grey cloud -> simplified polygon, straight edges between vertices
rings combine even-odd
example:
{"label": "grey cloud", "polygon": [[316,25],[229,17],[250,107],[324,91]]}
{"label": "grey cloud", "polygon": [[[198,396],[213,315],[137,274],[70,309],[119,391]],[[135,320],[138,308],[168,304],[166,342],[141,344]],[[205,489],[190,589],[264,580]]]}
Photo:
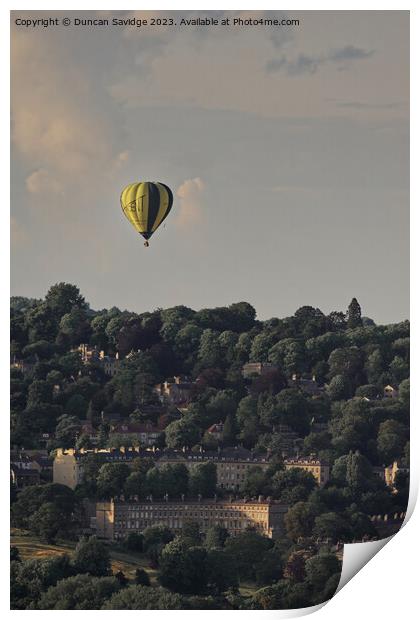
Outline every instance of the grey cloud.
{"label": "grey cloud", "polygon": [[323,62],[320,58],[312,57],[308,56],[304,54],[300,54],[296,60],[288,63],[287,66],[287,70],[288,74],[292,76],[306,74],[312,74],[316,72],[319,66]]}
{"label": "grey cloud", "polygon": [[352,45],[347,45],[345,47],[331,51],[327,59],[333,62],[340,62],[348,60],[356,60],[368,58],[374,54],[374,50],[370,50],[368,51],[361,48],[358,48]]}
{"label": "grey cloud", "polygon": [[331,50],[325,54],[311,56],[301,53],[296,59],[288,60],[284,55],[279,59],[272,59],[267,62],[265,67],[267,72],[276,72],[281,70],[285,70],[289,76],[296,76],[315,73],[321,65],[329,63],[340,63],[339,71],[343,69],[342,63],[366,59],[370,57],[374,54],[374,50],[365,50],[352,45],[348,45],[341,48]]}
{"label": "grey cloud", "polygon": [[378,103],[374,103],[351,101],[345,101],[341,102],[337,102],[335,106],[343,108],[364,109],[397,109],[402,107],[406,105],[406,103],[402,102]]}

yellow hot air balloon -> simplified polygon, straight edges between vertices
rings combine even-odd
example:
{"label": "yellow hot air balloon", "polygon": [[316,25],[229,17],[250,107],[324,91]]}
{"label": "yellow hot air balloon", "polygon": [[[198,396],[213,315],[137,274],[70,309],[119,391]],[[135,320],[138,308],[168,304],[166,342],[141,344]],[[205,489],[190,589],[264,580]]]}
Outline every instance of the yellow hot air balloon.
{"label": "yellow hot air balloon", "polygon": [[173,202],[173,195],[169,187],[162,183],[145,181],[130,184],[124,188],[121,194],[121,207],[125,215],[136,231],[140,233],[146,240],[144,246],[149,247],[148,240],[160,225],[170,212]]}

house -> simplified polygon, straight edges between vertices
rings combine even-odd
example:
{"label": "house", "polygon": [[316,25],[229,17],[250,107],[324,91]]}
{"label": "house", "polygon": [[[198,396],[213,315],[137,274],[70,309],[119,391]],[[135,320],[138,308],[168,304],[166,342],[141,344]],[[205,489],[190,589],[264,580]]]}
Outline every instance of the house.
{"label": "house", "polygon": [[384,398],[389,399],[398,398],[398,389],[395,387],[391,385],[387,385],[384,387],[383,394]]}
{"label": "house", "polygon": [[31,375],[34,369],[35,364],[31,362],[23,360],[18,360],[14,359],[12,363],[10,364],[11,368],[17,369],[17,370],[21,371],[23,375],[25,378]]}
{"label": "house", "polygon": [[317,382],[314,375],[311,379],[299,377],[297,374],[293,374],[291,379],[288,382],[288,386],[291,388],[296,388],[301,390],[307,394],[311,396],[318,396],[323,392],[323,388],[320,387]]}
{"label": "house", "polygon": [[219,422],[210,426],[206,431],[207,435],[218,442],[222,440],[223,436],[223,432],[224,426],[223,422]]}
{"label": "house", "polygon": [[250,378],[254,376],[261,376],[269,373],[278,369],[274,364],[267,362],[250,362],[242,365],[242,376],[246,379]]}
{"label": "house", "polygon": [[390,487],[394,486],[397,474],[400,472],[409,474],[409,467],[404,466],[400,461],[395,460],[392,464],[384,468],[384,479],[386,484]]}
{"label": "house", "polygon": [[38,469],[32,468],[24,468],[11,464],[10,471],[11,479],[12,483],[15,487],[19,489],[40,484],[40,474]]}
{"label": "house", "polygon": [[297,454],[302,443],[302,441],[299,436],[296,432],[292,430],[290,426],[283,424],[281,424],[276,427],[276,443],[280,452],[283,457],[291,457]]}
{"label": "house", "polygon": [[26,450],[17,451],[15,450],[10,452],[10,461],[11,465],[20,471],[37,471],[40,475],[44,474],[43,478],[48,478],[48,474],[52,473],[53,459],[50,458],[47,451],[32,450],[24,451]]}
{"label": "house", "polygon": [[106,375],[112,377],[118,372],[120,361],[118,351],[115,356],[105,354],[104,350],[98,350],[97,346],[92,346],[88,344],[80,344],[78,348],[74,351],[78,351],[84,364],[95,362],[101,365]]}
{"label": "house", "polygon": [[130,466],[136,458],[154,459],[156,467],[162,467],[168,464],[184,464],[189,470],[202,463],[212,462],[216,467],[218,486],[225,489],[238,490],[244,481],[249,468],[258,467],[265,469],[270,465],[270,456],[256,453],[241,447],[220,449],[212,451],[172,450],[146,449],[138,447],[121,447],[117,449],[113,448],[103,449],[57,449],[53,467],[53,482],[68,486],[73,489],[83,480],[84,464],[89,457],[94,457],[99,463],[125,463]]}
{"label": "house", "polygon": [[89,420],[81,420],[81,426],[79,436],[83,434],[88,436],[91,443],[95,445],[99,442],[100,436],[99,430],[94,428],[92,424]]}
{"label": "house", "polygon": [[99,362],[103,368],[104,372],[107,376],[112,377],[119,371],[120,361],[118,352],[113,356],[109,355],[105,355],[104,351],[100,351],[99,356]]}
{"label": "house", "polygon": [[196,521],[199,525],[200,532],[204,532],[214,525],[219,525],[227,529],[231,536],[235,536],[251,528],[263,535],[272,538],[279,538],[283,531],[283,518],[288,509],[287,505],[261,497],[257,500],[251,501],[244,499],[199,499],[193,500],[182,497],[177,500],[170,500],[166,499],[155,500],[151,497],[147,500],[141,500],[137,497],[126,499],[122,496],[106,502],[96,502],[96,517],[93,521],[97,537],[112,540],[122,540],[129,534],[135,532],[141,532],[148,527],[160,525],[165,526],[175,532],[181,531],[184,524],[190,521]]}
{"label": "house", "polygon": [[194,384],[185,377],[178,376],[174,376],[173,379],[160,384],[155,385],[155,391],[162,403],[168,402],[174,405],[187,405],[191,399],[191,394]]}
{"label": "house", "polygon": [[329,479],[329,465],[314,457],[305,457],[301,458],[294,458],[286,459],[284,463],[286,470],[294,468],[302,469],[311,473],[316,480],[319,486],[324,486]]}
{"label": "house", "polygon": [[112,426],[109,436],[110,441],[117,436],[122,436],[127,440],[126,443],[130,445],[137,441],[140,445],[151,447],[157,443],[162,432],[159,428],[155,427],[149,423],[142,424],[129,422],[122,422]]}
{"label": "house", "polygon": [[216,466],[217,484],[220,488],[234,490],[239,490],[245,479],[249,468],[253,467],[268,468],[270,461],[269,455],[257,453],[242,447],[229,447],[216,450],[202,450],[198,452],[185,449],[180,451],[167,449],[155,452],[156,462],[156,468],[168,464],[183,464],[190,470],[199,464],[211,462]]}

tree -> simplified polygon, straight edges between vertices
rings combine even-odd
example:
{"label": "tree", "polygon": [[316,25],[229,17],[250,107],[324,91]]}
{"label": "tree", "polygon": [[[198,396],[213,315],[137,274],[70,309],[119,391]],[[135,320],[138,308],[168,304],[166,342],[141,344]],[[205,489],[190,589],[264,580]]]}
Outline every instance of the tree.
{"label": "tree", "polygon": [[289,504],[294,504],[299,501],[303,501],[307,499],[312,490],[317,486],[316,480],[311,473],[299,468],[292,468],[285,471],[279,471],[274,474],[272,478],[272,485],[273,495],[276,499],[280,499],[282,503]]}
{"label": "tree", "polygon": [[68,448],[75,446],[76,437],[80,430],[81,426],[80,419],[76,416],[64,414],[58,418],[58,421],[55,432],[55,442],[59,447]]}
{"label": "tree", "polygon": [[132,496],[136,495],[140,496],[144,496],[145,492],[145,477],[144,473],[138,471],[134,471],[128,475],[124,485],[124,493],[128,496]]}
{"label": "tree", "polygon": [[228,539],[225,544],[225,548],[228,555],[230,555],[237,568],[239,576],[244,579],[254,579],[256,566],[262,561],[265,554],[274,544],[271,540],[251,530],[249,530]]}
{"label": "tree", "polygon": [[283,563],[281,557],[275,549],[272,549],[265,553],[260,563],[256,564],[255,569],[255,577],[258,587],[275,583],[282,577],[283,569]]}
{"label": "tree", "polygon": [[306,562],[311,554],[306,550],[297,550],[291,552],[289,556],[285,565],[284,572],[284,577],[292,581],[297,582],[301,582],[305,580],[306,574]]}
{"label": "tree", "polygon": [[136,552],[142,552],[144,547],[144,538],[143,534],[135,532],[130,532],[125,540],[125,545],[128,550]]}
{"label": "tree", "polygon": [[320,553],[308,559],[305,566],[306,573],[306,577],[311,586],[317,591],[321,591],[325,586],[330,577],[337,573],[341,573],[341,564],[336,555],[329,553]]}
{"label": "tree", "polygon": [[21,562],[12,561],[11,568],[11,605],[12,609],[21,609],[34,608],[42,593],[54,586],[60,581],[69,577],[74,573],[68,555],[64,555],[54,556],[47,559],[32,559]]}
{"label": "tree", "polygon": [[209,550],[214,548],[218,549],[223,548],[229,536],[227,529],[219,525],[215,524],[210,526],[207,530],[205,540],[205,547]]}
{"label": "tree", "polygon": [[130,473],[130,470],[127,464],[123,463],[106,463],[100,468],[97,480],[98,490],[99,497],[111,497],[121,495],[125,483]]}
{"label": "tree", "polygon": [[335,544],[339,540],[343,540],[348,541],[352,538],[350,529],[348,523],[339,515],[334,512],[329,512],[320,515],[315,518],[313,534],[314,537],[318,537],[324,540],[328,539]]}
{"label": "tree", "polygon": [[340,375],[335,375],[327,386],[327,393],[332,401],[343,400],[350,398],[352,394],[352,389],[351,384],[349,380],[345,375],[339,374]]}
{"label": "tree", "polygon": [[347,313],[347,329],[353,329],[362,326],[361,308],[356,298],[353,298],[348,308]]}
{"label": "tree", "polygon": [[171,531],[165,526],[156,525],[158,526],[151,526],[147,528],[143,531],[144,541],[144,548],[148,549],[153,546],[161,544],[161,545],[165,545],[173,540],[173,535]]}
{"label": "tree", "polygon": [[410,381],[409,379],[405,379],[400,383],[399,388],[399,398],[401,399],[404,404],[409,405],[410,401]]}
{"label": "tree", "polygon": [[194,466],[190,472],[190,476],[189,487],[191,494],[200,495],[205,498],[213,496],[216,490],[217,482],[217,469],[215,464],[210,462],[205,462]]}
{"label": "tree", "polygon": [[177,538],[165,546],[161,554],[159,569],[159,582],[165,587],[182,594],[201,594],[207,592],[208,572],[207,553],[205,549],[198,547],[189,547],[181,538]]}
{"label": "tree", "polygon": [[348,378],[353,385],[355,385],[363,380],[363,353],[356,345],[351,347],[337,348],[331,353],[328,359],[330,370],[329,374],[331,378],[337,375],[343,375]]}
{"label": "tree", "polygon": [[46,306],[52,310],[59,319],[65,314],[70,312],[74,308],[87,309],[87,305],[78,288],[74,285],[68,284],[61,282],[50,287],[45,298]]}
{"label": "tree", "polygon": [[100,577],[106,576],[110,574],[110,557],[109,552],[105,544],[97,539],[94,535],[88,538],[82,538],[77,545],[74,553],[73,562],[75,569],[80,573],[88,573],[93,576]]}
{"label": "tree", "polygon": [[51,385],[44,380],[34,380],[30,385],[28,391],[27,407],[33,407],[42,404],[47,403],[51,403],[52,395]]}
{"label": "tree", "polygon": [[117,580],[120,585],[121,588],[123,588],[127,586],[129,580],[127,578],[124,573],[121,570],[114,574],[114,578]]}
{"label": "tree", "polygon": [[169,592],[162,588],[153,588],[142,585],[138,585],[128,587],[113,595],[108,601],[104,603],[102,609],[113,610],[136,610],[140,609],[151,610],[164,610],[185,609],[185,604],[183,599],[180,595]]}
{"label": "tree", "polygon": [[61,318],[59,327],[60,329],[57,339],[57,343],[61,339],[69,345],[75,346],[81,343],[86,342],[89,340],[91,330],[89,321],[85,309],[75,306],[71,310],[71,311],[65,314]]}
{"label": "tree", "polygon": [[309,430],[309,425],[308,404],[306,399],[300,391],[293,388],[282,390],[277,396],[263,400],[259,399],[259,413],[262,423],[268,427],[280,425],[287,425],[301,435],[306,435]]}
{"label": "tree", "polygon": [[148,574],[144,569],[138,568],[135,571],[135,583],[138,585],[146,586],[150,586],[150,579]]}
{"label": "tree", "polygon": [[37,606],[37,609],[87,610],[101,609],[102,605],[115,593],[119,591],[120,587],[118,580],[113,577],[105,577],[99,578],[84,574],[80,574],[60,581],[43,594]]}
{"label": "tree", "polygon": [[353,453],[350,451],[347,458],[346,477],[346,481],[350,488],[354,491],[359,489],[366,485],[366,480],[372,477],[372,469],[371,465],[367,459],[357,451]]}
{"label": "tree", "polygon": [[255,444],[259,424],[257,410],[257,402],[255,398],[248,395],[239,402],[236,414],[237,424],[239,428],[239,439],[248,447],[253,447]]}
{"label": "tree", "polygon": [[378,455],[383,459],[386,464],[390,464],[393,459],[402,458],[404,447],[408,437],[407,428],[402,424],[395,420],[389,419],[380,424],[377,440]]}
{"label": "tree", "polygon": [[315,507],[309,503],[301,501],[299,501],[289,508],[284,518],[285,527],[286,527],[287,534],[293,541],[297,541],[299,538],[303,538],[311,536],[315,520],[317,513]]}
{"label": "tree", "polygon": [[257,466],[251,466],[246,469],[245,478],[241,485],[240,489],[243,494],[253,497],[268,494],[266,493],[269,489],[269,483],[265,471],[261,467]]}
{"label": "tree", "polygon": [[389,366],[389,369],[392,375],[393,381],[397,384],[409,378],[409,364],[400,356],[395,356]]}
{"label": "tree", "polygon": [[235,416],[230,412],[227,416],[223,425],[222,439],[224,446],[230,446],[235,445],[236,433],[237,431],[235,421]]}
{"label": "tree", "polygon": [[58,521],[60,528],[60,532],[68,533],[72,526],[71,516],[75,507],[75,498],[74,491],[64,485],[54,484],[46,484],[41,486],[31,486],[25,488],[20,491],[17,499],[13,504],[11,508],[11,522],[14,527],[26,528],[30,528],[30,521],[32,516],[46,503],[53,504],[58,510],[60,514]]}
{"label": "tree", "polygon": [[384,370],[384,362],[383,357],[379,348],[373,351],[367,358],[365,365],[365,371],[369,382],[374,384],[379,382],[381,376]]}
{"label": "tree", "polygon": [[172,422],[165,430],[165,439],[167,447],[178,449],[185,447],[190,447],[197,443],[200,439],[201,434],[199,429],[194,422],[190,421],[185,418]]}
{"label": "tree", "polygon": [[188,520],[183,522],[182,530],[179,539],[188,547],[193,547],[201,545],[201,537],[199,523],[193,520]]}
{"label": "tree", "polygon": [[61,521],[63,514],[53,502],[46,502],[41,505],[35,513],[30,516],[28,523],[30,530],[34,532],[48,543],[53,543],[61,527]]}
{"label": "tree", "polygon": [[238,585],[238,578],[235,564],[230,556],[223,550],[213,548],[208,550],[207,555],[207,582],[209,590],[212,592],[213,596],[219,595],[229,589],[237,589]]}

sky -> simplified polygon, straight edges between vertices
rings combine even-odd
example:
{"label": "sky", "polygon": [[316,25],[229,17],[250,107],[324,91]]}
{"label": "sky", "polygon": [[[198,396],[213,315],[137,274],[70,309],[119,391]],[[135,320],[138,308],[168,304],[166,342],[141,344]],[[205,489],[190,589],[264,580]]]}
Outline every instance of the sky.
{"label": "sky", "polygon": [[[380,323],[399,322],[409,316],[409,13],[404,11],[191,12],[109,11],[12,11],[12,51],[11,294],[42,298],[52,284],[62,281],[75,283],[94,310],[113,306],[140,312],[183,304],[195,309],[226,305],[243,300],[252,303],[260,320],[291,315],[301,305],[312,305],[326,312],[346,309],[352,297],[359,299],[363,314]],[[124,185],[142,180],[162,181],[171,187],[175,196],[173,209],[146,249],[122,213],[118,199]],[[175,21],[208,15],[218,18],[299,18],[299,26],[212,27],[194,26],[74,26],[74,18],[92,19],[172,17]],[[71,26],[26,27],[15,25],[16,19],[35,19],[48,17],[71,18]]]}

